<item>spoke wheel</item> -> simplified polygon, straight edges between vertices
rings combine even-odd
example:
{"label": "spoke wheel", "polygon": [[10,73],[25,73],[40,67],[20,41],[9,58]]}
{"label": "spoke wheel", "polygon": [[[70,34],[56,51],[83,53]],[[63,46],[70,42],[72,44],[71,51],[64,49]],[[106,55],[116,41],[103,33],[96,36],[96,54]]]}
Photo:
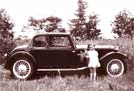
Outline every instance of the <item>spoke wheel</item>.
{"label": "spoke wheel", "polygon": [[111,60],[107,63],[107,65],[106,70],[109,76],[110,75],[112,77],[118,77],[122,75],[124,71],[124,64],[121,60],[117,59],[113,59]]}
{"label": "spoke wheel", "polygon": [[12,70],[13,68],[13,73],[16,78],[21,79],[27,79],[31,76],[32,72],[32,67],[30,63],[26,60],[22,59],[19,60],[17,60],[13,65],[13,66]]}

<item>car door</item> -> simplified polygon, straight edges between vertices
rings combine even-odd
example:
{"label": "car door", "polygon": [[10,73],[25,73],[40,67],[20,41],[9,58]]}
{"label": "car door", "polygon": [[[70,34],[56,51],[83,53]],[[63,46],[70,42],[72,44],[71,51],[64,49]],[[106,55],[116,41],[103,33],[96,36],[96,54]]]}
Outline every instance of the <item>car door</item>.
{"label": "car door", "polygon": [[51,43],[51,47],[50,45],[48,55],[51,56],[50,61],[54,63],[56,68],[76,68],[77,65],[78,67],[79,58],[76,53],[74,49],[71,45],[69,40],[67,36],[53,36]]}
{"label": "car door", "polygon": [[76,68],[76,66],[77,66],[79,61],[78,58],[79,58],[73,49],[71,48],[56,47],[54,47],[50,48],[50,50],[48,52],[48,56],[52,56],[51,57],[50,59],[52,63],[50,64],[55,64],[55,68]]}

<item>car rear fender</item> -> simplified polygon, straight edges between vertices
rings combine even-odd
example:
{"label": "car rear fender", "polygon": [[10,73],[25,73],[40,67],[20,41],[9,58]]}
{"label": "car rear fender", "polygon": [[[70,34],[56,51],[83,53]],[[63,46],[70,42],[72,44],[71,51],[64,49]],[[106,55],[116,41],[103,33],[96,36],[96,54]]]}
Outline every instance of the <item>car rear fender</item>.
{"label": "car rear fender", "polygon": [[6,67],[8,70],[10,66],[14,61],[14,59],[21,57],[25,57],[31,60],[32,62],[33,60],[34,65],[36,65],[36,61],[34,57],[29,53],[24,51],[20,51],[18,52],[17,52],[11,55],[7,61],[6,66]]}

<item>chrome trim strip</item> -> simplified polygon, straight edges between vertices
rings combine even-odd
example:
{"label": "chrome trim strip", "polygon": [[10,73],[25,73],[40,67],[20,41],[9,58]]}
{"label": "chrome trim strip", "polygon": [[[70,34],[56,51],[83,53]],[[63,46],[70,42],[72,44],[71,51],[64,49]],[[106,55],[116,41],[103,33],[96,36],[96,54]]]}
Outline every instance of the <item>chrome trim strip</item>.
{"label": "chrome trim strip", "polygon": [[87,69],[89,67],[80,67],[82,68],[70,69],[37,69],[37,71],[74,71]]}

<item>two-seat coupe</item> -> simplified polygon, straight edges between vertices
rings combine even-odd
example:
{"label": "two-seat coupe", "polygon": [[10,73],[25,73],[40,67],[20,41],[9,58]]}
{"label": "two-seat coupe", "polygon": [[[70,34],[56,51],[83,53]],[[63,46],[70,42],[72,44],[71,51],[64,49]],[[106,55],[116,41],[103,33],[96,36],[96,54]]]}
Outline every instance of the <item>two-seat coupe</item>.
{"label": "two-seat coupe", "polygon": [[[29,43],[28,45],[25,45],[17,47],[8,54],[6,58],[5,68],[10,70],[12,74],[15,78],[22,79],[28,79],[32,77],[37,71],[72,71],[83,70],[87,68],[87,62],[85,61],[80,61],[81,57],[79,54],[86,49],[87,49],[87,45],[75,45],[75,44],[70,35],[71,34],[65,33],[44,33],[46,34],[41,34],[35,35]],[[126,56],[118,51],[118,47],[117,46],[95,45],[95,49],[98,51],[99,55],[99,60],[101,64],[101,69],[109,75],[113,77],[117,77],[123,74],[126,70],[126,64],[125,62]]]}

